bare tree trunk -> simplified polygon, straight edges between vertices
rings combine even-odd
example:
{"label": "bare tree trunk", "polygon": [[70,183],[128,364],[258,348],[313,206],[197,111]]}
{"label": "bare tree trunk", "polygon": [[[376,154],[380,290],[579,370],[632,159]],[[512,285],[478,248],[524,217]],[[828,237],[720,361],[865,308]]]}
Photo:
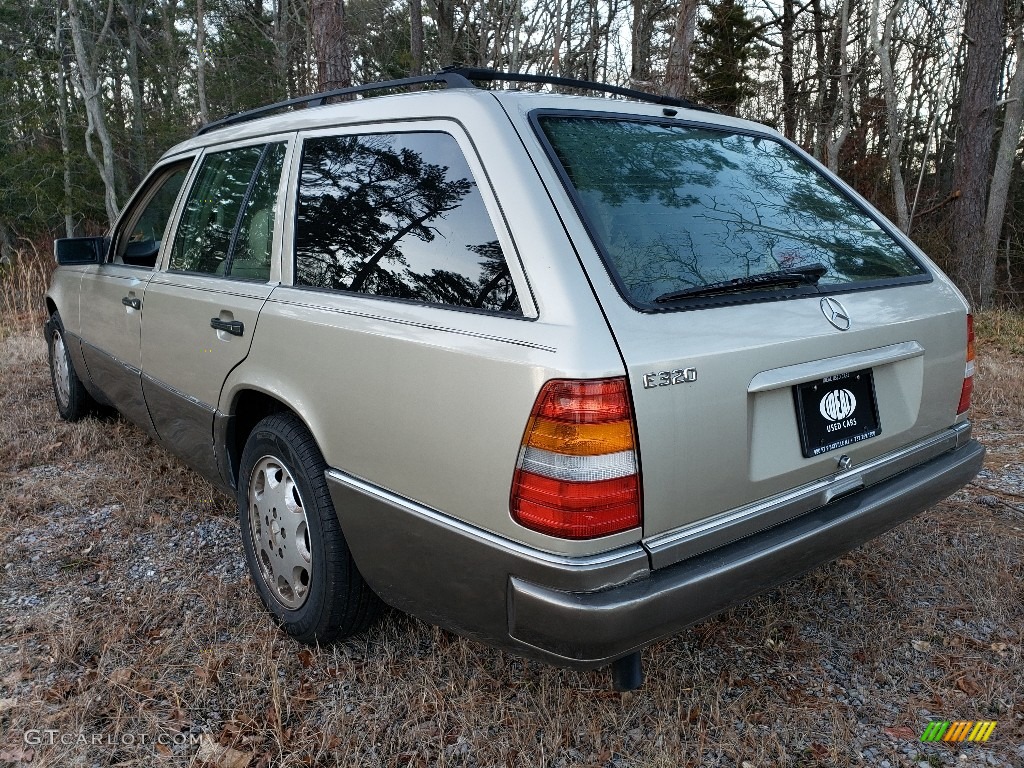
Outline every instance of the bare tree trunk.
{"label": "bare tree trunk", "polygon": [[169,94],[174,116],[179,118],[184,112],[181,102],[179,86],[183,72],[178,59],[178,52],[175,39],[176,23],[177,0],[167,0],[161,9],[161,18],[166,48],[164,55],[167,60],[163,62],[167,80],[167,90]]}
{"label": "bare tree trunk", "polygon": [[[97,167],[105,191],[104,200],[108,220],[112,224],[117,216],[118,208],[112,143],[106,125],[100,94],[101,84],[98,79],[98,52],[110,28],[114,5],[113,0],[108,0],[106,19],[94,46],[94,57],[90,57],[85,45],[77,0],[69,0],[69,18],[78,67],[78,76],[75,83],[85,103],[88,124],[85,136],[87,153]],[[97,155],[93,140],[94,135],[99,141],[102,155]]]}
{"label": "bare tree trunk", "polygon": [[587,70],[586,79],[594,81],[596,76],[597,60],[597,54],[600,46],[599,41],[600,32],[599,15],[597,4],[597,0],[590,0],[588,9],[589,33],[589,39],[586,48],[586,64]]}
{"label": "bare tree trunk", "polygon": [[551,60],[552,74],[557,77],[561,75],[561,47],[563,40],[563,12],[561,0],[554,0],[556,5],[556,12],[553,51]]}
{"label": "bare tree trunk", "polygon": [[521,44],[520,37],[522,28],[523,20],[522,4],[521,0],[513,0],[514,8],[514,18],[512,32],[512,45],[510,65],[510,70],[515,73],[520,71]]}
{"label": "bare tree trunk", "polygon": [[197,67],[196,73],[197,85],[197,94],[201,124],[209,123],[209,115],[206,92],[205,77],[205,60],[206,56],[205,47],[205,15],[204,0],[197,0],[196,9],[196,45]]}
{"label": "bare tree trunk", "polygon": [[633,87],[649,87],[652,79],[651,75],[652,41],[654,33],[655,16],[654,9],[649,0],[631,0],[633,14],[631,42],[631,62],[630,81]]}
{"label": "bare tree trunk", "polygon": [[825,146],[827,139],[825,135],[825,128],[828,122],[826,117],[827,75],[826,53],[824,35],[824,22],[820,0],[811,0],[812,7],[815,50],[815,64],[817,68],[817,91],[813,113],[813,123],[815,131],[813,145],[813,154],[815,158],[821,160],[825,154]]}
{"label": "bare tree trunk", "polygon": [[274,5],[273,39],[275,50],[275,73],[285,98],[294,94],[293,80],[290,76],[291,48],[291,43],[289,21],[289,7],[288,0],[278,0]]}
{"label": "bare tree trunk", "polygon": [[665,93],[676,98],[686,97],[690,92],[691,58],[691,50],[694,37],[699,0],[681,0],[676,16],[666,64]]}
{"label": "bare tree trunk", "polygon": [[58,86],[58,118],[63,166],[63,199],[62,203],[66,237],[75,237],[75,227],[73,213],[73,200],[70,142],[68,124],[67,83],[68,63],[63,41],[63,33],[62,4],[58,2],[55,41],[55,46],[58,56],[57,82]]}
{"label": "bare tree trunk", "polygon": [[781,38],[781,56],[780,71],[783,95],[782,115],[783,119],[783,134],[792,141],[796,141],[797,123],[797,96],[793,73],[794,61],[794,41],[795,11],[793,5],[794,0],[782,0],[783,10],[780,26]]}
{"label": "bare tree trunk", "polygon": [[442,67],[449,66],[454,63],[455,31],[454,0],[431,0],[433,8],[435,22],[437,27],[438,53],[439,62]]}
{"label": "bare tree trunk", "polygon": [[351,54],[344,22],[345,16],[344,0],[313,0],[311,8],[312,17],[311,22],[313,40],[317,63],[318,90],[323,91],[347,87],[352,84],[352,67]]}
{"label": "bare tree trunk", "polygon": [[[838,174],[840,153],[851,131],[851,104],[850,71],[848,52],[850,0],[843,0],[839,34],[839,86],[841,97],[830,121],[827,142],[827,164],[831,171]],[[834,140],[830,138],[838,124],[839,132]],[[841,110],[841,115],[834,114]]]}
{"label": "bare tree trunk", "polygon": [[995,270],[986,269],[986,255],[978,245],[978,234],[984,230],[992,155],[992,143],[995,127],[995,106],[1002,63],[1004,22],[1004,0],[974,0],[967,4],[964,34],[968,42],[962,89],[962,97],[954,172],[954,191],[960,193],[953,204],[953,245],[957,263],[955,276],[960,288],[968,295],[976,306],[983,308],[991,306],[994,288],[992,279]]}
{"label": "bare tree trunk", "polygon": [[144,138],[143,100],[141,80],[139,68],[139,45],[140,39],[137,8],[132,4],[123,0],[120,4],[128,23],[128,41],[127,58],[129,82],[132,95],[132,154],[133,176],[144,174],[148,169],[149,164],[147,160]]}
{"label": "bare tree trunk", "polygon": [[879,37],[878,22],[880,0],[874,0],[871,11],[870,26],[870,34],[871,46],[879,65],[887,116],[888,148],[887,152],[893,189],[893,195],[898,227],[904,232],[908,232],[910,224],[909,212],[901,163],[903,143],[902,127],[899,118],[899,100],[896,94],[891,55],[892,30],[903,0],[897,0],[886,17],[882,34]]}
{"label": "bare tree trunk", "polygon": [[423,62],[424,37],[422,13],[422,0],[409,0],[410,8],[410,53],[411,59],[410,76],[418,76],[422,74]]}
{"label": "bare tree trunk", "polygon": [[[982,304],[986,305],[991,302],[994,289],[998,247],[1003,225],[1011,178],[1024,115],[1024,28],[1019,24],[1013,33],[1016,64],[1007,89],[1006,105],[999,145],[996,154],[984,223],[982,242]],[[1017,0],[1015,17],[1018,25],[1022,20],[1021,3]]]}

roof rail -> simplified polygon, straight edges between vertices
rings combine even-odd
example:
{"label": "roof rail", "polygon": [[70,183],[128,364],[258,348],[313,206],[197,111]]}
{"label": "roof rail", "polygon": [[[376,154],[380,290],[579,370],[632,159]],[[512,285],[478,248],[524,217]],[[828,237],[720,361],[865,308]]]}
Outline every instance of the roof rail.
{"label": "roof rail", "polygon": [[544,75],[502,72],[488,69],[453,66],[434,74],[347,87],[294,98],[230,115],[201,126],[194,135],[198,136],[220,128],[253,120],[287,108],[299,106],[313,107],[323,105],[328,99],[382,90],[390,90],[423,84],[443,84],[448,88],[476,88],[472,81],[490,82],[495,81],[521,82],[553,85],[614,94],[663,105],[708,111],[715,110],[692,103],[688,100],[590,81]]}
{"label": "roof rail", "polygon": [[310,107],[323,105],[328,99],[332,98],[381,90],[389,90],[423,84],[443,84],[448,88],[476,88],[470,81],[457,72],[443,71],[435,74],[367,84],[336,89],[294,98],[233,114],[201,126],[194,135],[198,136],[220,128],[253,120],[287,108],[301,105]]}
{"label": "roof rail", "polygon": [[502,72],[488,69],[453,66],[442,69],[442,74],[457,74],[468,80],[485,81],[505,81],[555,85],[614,94],[663,105],[706,111],[715,111],[684,99],[590,81],[552,76]]}

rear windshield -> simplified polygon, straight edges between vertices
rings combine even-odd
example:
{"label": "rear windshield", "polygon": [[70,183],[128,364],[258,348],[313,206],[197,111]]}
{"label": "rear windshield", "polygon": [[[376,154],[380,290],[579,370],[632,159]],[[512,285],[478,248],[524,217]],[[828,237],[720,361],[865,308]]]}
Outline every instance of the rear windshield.
{"label": "rear windshield", "polygon": [[[616,118],[542,115],[538,121],[574,190],[582,213],[624,295],[638,306],[668,308],[655,300],[718,283],[789,270],[814,271],[818,290],[838,289],[858,283],[907,282],[926,273],[913,257],[860,206],[793,151],[771,138],[702,128]],[[783,291],[795,285],[780,284],[769,289]],[[798,290],[815,290],[805,283]]]}

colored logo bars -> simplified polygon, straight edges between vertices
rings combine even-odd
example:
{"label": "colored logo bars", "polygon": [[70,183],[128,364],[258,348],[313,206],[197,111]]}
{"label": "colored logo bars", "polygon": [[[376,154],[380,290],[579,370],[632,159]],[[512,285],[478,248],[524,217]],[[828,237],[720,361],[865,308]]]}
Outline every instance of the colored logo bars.
{"label": "colored logo bars", "polygon": [[967,741],[984,742],[988,740],[994,729],[997,721],[933,721],[928,724],[920,738],[921,742],[934,742],[938,741],[957,742]]}

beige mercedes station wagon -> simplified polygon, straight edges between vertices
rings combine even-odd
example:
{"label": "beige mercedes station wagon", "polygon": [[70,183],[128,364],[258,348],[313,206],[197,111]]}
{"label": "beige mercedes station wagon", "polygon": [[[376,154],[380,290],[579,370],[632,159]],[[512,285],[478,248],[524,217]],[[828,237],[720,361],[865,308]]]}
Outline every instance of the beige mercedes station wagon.
{"label": "beige mercedes station wagon", "polygon": [[[363,631],[385,603],[444,627],[553,664],[588,669],[610,664],[619,689],[639,686],[642,647],[833,558],[892,528],[971,481],[984,459],[968,420],[974,368],[971,317],[962,295],[921,251],[849,187],[772,129],[661,97],[590,83],[567,84],[628,98],[590,97],[476,87],[491,79],[566,84],[558,79],[475,70],[447,72],[296,99],[215,122],[165,154],[129,202],[107,238],[59,239],[46,328],[57,408],[64,419],[80,419],[97,403],[111,405],[237,500],[245,555],[260,597],[276,620],[299,641],[322,643]],[[413,85],[415,92],[354,98]]]}

